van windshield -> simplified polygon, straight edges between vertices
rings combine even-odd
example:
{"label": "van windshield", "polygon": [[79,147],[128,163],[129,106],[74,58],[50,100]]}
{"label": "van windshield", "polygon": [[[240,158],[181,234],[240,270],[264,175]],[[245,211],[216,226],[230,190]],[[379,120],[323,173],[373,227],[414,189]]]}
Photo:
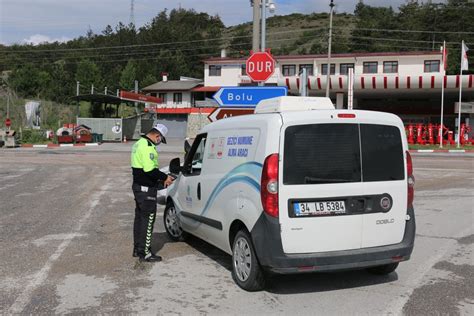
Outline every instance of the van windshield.
{"label": "van windshield", "polygon": [[369,181],[379,181],[402,180],[404,176],[403,153],[400,132],[398,128],[394,126],[367,124],[310,124],[292,126],[288,127],[285,132],[283,172],[283,181],[284,185],[318,184],[339,183]]}

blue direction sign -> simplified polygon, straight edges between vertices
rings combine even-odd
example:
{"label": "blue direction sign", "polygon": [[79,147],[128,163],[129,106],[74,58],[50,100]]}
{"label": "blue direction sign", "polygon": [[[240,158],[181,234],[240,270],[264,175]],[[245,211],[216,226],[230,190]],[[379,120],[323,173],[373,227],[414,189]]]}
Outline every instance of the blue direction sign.
{"label": "blue direction sign", "polygon": [[245,107],[254,107],[262,100],[276,97],[285,96],[287,95],[287,87],[223,87],[219,89],[213,97],[217,102],[220,106],[224,106],[227,108],[232,107],[236,107],[240,108]]}

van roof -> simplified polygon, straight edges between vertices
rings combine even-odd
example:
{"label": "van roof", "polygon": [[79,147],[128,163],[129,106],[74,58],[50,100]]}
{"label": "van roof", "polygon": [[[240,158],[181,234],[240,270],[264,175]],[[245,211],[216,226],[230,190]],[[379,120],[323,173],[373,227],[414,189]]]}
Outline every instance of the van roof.
{"label": "van roof", "polygon": [[256,107],[255,113],[275,113],[293,111],[320,110],[328,110],[335,109],[333,104],[330,98],[322,97],[306,97],[286,96],[281,97],[273,98],[260,101]]}

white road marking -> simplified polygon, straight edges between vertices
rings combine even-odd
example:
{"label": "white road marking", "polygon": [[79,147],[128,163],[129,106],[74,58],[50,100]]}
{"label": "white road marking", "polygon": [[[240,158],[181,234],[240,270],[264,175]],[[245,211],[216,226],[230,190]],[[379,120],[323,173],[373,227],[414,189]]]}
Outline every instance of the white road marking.
{"label": "white road marking", "polygon": [[48,259],[42,268],[36,274],[29,283],[25,286],[23,291],[18,296],[14,303],[10,307],[9,314],[20,314],[30,301],[34,290],[38,287],[47,279],[49,271],[50,271],[53,265],[63,253],[77,235],[76,235],[82,228],[92,214],[99,202],[101,197],[106,193],[109,188],[109,181],[106,181],[105,185],[101,187],[100,191],[91,196],[90,205],[88,210],[73,229],[69,234],[68,232],[66,239],[60,244],[56,250]]}
{"label": "white road marking", "polygon": [[47,235],[41,238],[32,241],[33,244],[38,247],[41,247],[48,244],[49,242],[54,241],[63,241],[69,239],[73,239],[73,238],[86,236],[85,234],[75,233],[71,233],[67,234],[55,234]]}

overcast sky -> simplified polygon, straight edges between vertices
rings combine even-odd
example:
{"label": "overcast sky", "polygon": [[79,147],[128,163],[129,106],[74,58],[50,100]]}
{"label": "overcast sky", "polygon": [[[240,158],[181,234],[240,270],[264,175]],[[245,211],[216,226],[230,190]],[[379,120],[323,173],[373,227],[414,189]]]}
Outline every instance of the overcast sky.
{"label": "overcast sky", "polygon": [[[131,0],[0,0],[0,43],[6,44],[19,43],[37,43],[47,41],[65,41],[85,34],[89,27],[96,33],[100,33],[108,23],[114,27],[119,22],[130,23],[130,6]],[[192,8],[200,12],[206,12],[212,15],[217,14],[221,17],[224,23],[228,26],[250,21],[252,17],[252,11],[249,4],[249,0],[135,0],[135,20],[137,26],[141,26],[151,20],[157,13],[165,8],[171,9],[180,6],[187,9]],[[274,0],[278,6],[276,14],[283,15],[293,13],[328,12],[329,0]],[[357,0],[335,0],[337,12],[353,12]],[[365,0],[364,3],[377,6],[392,6],[396,8],[406,0]]]}

